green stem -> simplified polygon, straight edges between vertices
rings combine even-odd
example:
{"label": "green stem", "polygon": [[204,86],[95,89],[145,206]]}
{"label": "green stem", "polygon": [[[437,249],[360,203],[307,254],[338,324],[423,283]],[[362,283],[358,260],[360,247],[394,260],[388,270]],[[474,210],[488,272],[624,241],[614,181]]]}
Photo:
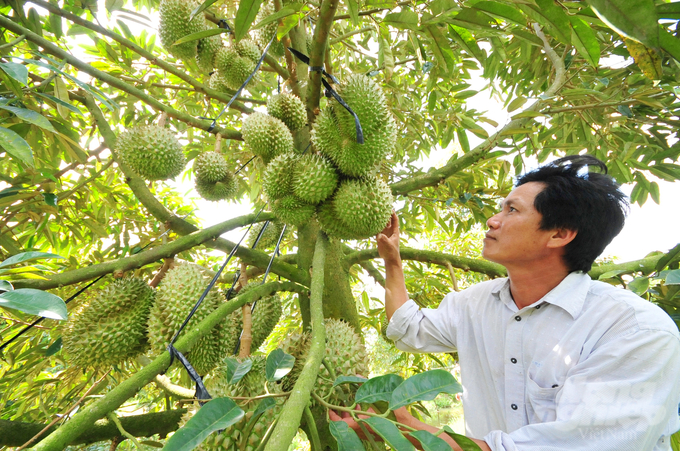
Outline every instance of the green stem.
{"label": "green stem", "polygon": [[[154,359],[151,363],[117,386],[103,397],[95,401],[76,415],[35,447],[35,451],[61,451],[70,443],[75,440],[93,426],[96,421],[116,409],[128,399],[133,396],[143,387],[153,380],[156,375],[165,371],[170,363],[170,357],[167,350]],[[175,348],[183,353],[188,352],[200,338],[210,333],[212,329],[234,311],[247,303],[251,303],[264,296],[268,296],[278,291],[287,291],[296,292],[307,291],[305,287],[289,282],[271,282],[260,286],[223,304],[209,315],[195,327],[190,330],[176,342]]]}
{"label": "green stem", "polygon": [[[338,7],[339,0],[322,0],[319,11],[318,19],[314,31],[312,49],[310,55],[310,67],[323,67],[325,54],[330,30],[333,24],[334,17]],[[314,122],[315,116],[315,111],[319,109],[319,105],[321,90],[321,79],[322,75],[320,71],[315,71],[310,74],[307,95],[307,104],[308,118],[310,126]]]}
{"label": "green stem", "polygon": [[328,243],[328,239],[323,232],[319,232],[315,247],[311,288],[310,304],[312,329],[311,342],[307,359],[303,368],[295,384],[290,396],[284,405],[279,416],[279,422],[273,432],[271,437],[264,451],[287,451],[298,429],[303,411],[310,401],[310,394],[317,378],[325,350],[325,328],[323,320],[323,301],[324,265]]}
{"label": "green stem", "polygon": [[309,432],[309,437],[311,448],[311,450],[318,451],[322,450],[320,443],[318,432],[315,421],[308,404],[304,409],[305,420],[308,426]]}
{"label": "green stem", "polygon": [[211,121],[197,119],[193,116],[174,109],[159,101],[142,91],[124,82],[119,78],[99,70],[62,50],[58,46],[3,16],[0,16],[0,26],[18,34],[26,35],[26,39],[42,47],[45,52],[65,61],[72,66],[96,79],[120,90],[130,94],[159,111],[165,112],[168,116],[179,120],[197,128],[217,134],[221,134],[226,139],[242,140],[240,132],[219,127],[212,127]]}
{"label": "green stem", "polygon": [[0,50],[2,50],[13,47],[21,42],[26,39],[26,35],[22,35],[17,38],[11,41],[4,44],[0,45]]}
{"label": "green stem", "polygon": [[143,449],[137,438],[125,430],[115,412],[108,412],[107,417],[110,421],[114,423],[121,435],[133,441],[133,442],[138,450]]}

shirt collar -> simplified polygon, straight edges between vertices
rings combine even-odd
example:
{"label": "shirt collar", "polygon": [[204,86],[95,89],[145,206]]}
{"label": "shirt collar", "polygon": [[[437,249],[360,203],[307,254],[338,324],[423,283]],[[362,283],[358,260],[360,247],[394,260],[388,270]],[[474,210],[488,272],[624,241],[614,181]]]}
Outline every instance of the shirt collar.
{"label": "shirt collar", "polygon": [[[576,271],[571,273],[566,277],[554,288],[538,301],[531,306],[534,306],[545,302],[559,307],[567,311],[574,319],[579,315],[583,307],[587,293],[590,287],[590,276],[580,271]],[[497,298],[514,311],[517,311],[517,307],[510,293],[509,279],[506,279],[504,283],[498,285],[491,291]]]}

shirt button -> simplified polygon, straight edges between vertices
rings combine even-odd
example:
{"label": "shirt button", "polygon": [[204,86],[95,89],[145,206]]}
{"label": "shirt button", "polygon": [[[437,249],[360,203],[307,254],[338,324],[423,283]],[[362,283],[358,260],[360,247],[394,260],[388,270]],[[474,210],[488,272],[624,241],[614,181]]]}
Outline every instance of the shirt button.
{"label": "shirt button", "polygon": [[517,363],[517,359],[516,358],[512,358],[510,359],[513,364],[516,364]]}
{"label": "shirt button", "polygon": [[539,309],[540,309],[541,305],[538,305],[534,308]]}
{"label": "shirt button", "polygon": [[520,316],[516,316],[515,319],[517,321],[521,321],[521,317]]}
{"label": "shirt button", "polygon": [[511,404],[511,408],[514,410],[517,410],[518,408],[519,407],[515,404]]}

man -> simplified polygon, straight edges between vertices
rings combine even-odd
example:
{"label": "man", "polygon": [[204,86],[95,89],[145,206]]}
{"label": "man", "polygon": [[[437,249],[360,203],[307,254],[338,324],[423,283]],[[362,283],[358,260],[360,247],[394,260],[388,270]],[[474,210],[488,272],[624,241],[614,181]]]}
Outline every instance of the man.
{"label": "man", "polygon": [[[420,309],[408,298],[399,252],[399,232],[396,214],[377,239],[380,256],[386,261],[386,312],[390,322],[387,333],[399,349],[412,352],[459,352],[467,434],[484,450],[503,451],[548,450],[645,451],[670,450],[669,436],[680,428],[677,405],[680,400],[680,339],[675,324],[661,309],[628,291],[589,279],[587,273],[595,259],[622,229],[627,205],[624,197],[600,160],[586,156],[565,157],[518,178],[517,186],[502,203],[501,211],[488,220],[483,257],[507,267],[508,277],[480,283],[466,290],[447,294],[437,309]],[[401,410],[397,419],[413,427],[433,430]],[[604,174],[588,172],[588,165],[600,168]]]}

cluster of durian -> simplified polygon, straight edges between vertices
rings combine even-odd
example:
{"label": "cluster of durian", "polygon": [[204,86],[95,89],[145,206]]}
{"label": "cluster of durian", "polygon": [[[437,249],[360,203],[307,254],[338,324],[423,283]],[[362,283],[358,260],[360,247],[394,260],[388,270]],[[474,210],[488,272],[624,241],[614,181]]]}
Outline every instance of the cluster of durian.
{"label": "cluster of durian", "polygon": [[209,151],[201,154],[196,157],[193,168],[195,180],[195,187],[199,195],[203,198],[210,201],[218,201],[235,197],[238,190],[238,186],[236,176],[231,172],[223,155],[216,151]]}
{"label": "cluster of durian", "polygon": [[261,56],[260,48],[254,42],[248,39],[243,39],[232,45],[222,47],[218,49],[214,56],[212,67],[216,69],[210,78],[209,85],[213,89],[221,91],[235,90],[241,87],[241,86],[255,69],[255,67]]}
{"label": "cluster of durian", "polygon": [[174,178],[182,172],[186,164],[183,148],[181,144],[170,130],[160,125],[138,125],[121,133],[117,138],[116,150],[123,163],[127,164],[133,171],[146,180],[164,180]]}

